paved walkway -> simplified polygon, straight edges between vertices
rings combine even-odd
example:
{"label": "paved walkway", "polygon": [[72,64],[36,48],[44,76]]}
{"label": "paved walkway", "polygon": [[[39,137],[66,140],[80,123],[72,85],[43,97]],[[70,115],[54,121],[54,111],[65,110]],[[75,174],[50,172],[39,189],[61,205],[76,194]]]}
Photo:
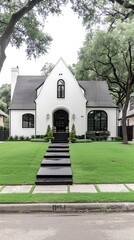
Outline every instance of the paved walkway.
{"label": "paved walkway", "polygon": [[134,191],[134,183],[129,184],[88,184],[76,184],[68,186],[66,185],[51,185],[43,186],[37,185],[39,186],[29,185],[12,185],[0,186],[0,194],[9,193],[27,193],[31,192],[32,194],[43,193],[84,193],[88,193],[107,192],[127,192]]}

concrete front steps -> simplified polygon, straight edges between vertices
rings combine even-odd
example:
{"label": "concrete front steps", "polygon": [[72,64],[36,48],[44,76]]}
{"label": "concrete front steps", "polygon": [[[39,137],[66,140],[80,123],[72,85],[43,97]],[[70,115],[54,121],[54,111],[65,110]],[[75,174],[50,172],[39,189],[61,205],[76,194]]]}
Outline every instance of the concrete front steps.
{"label": "concrete front steps", "polygon": [[68,143],[68,140],[69,134],[65,132],[56,132],[58,133],[54,133],[54,140],[51,142],[56,143]]}
{"label": "concrete front steps", "polygon": [[70,157],[69,150],[68,142],[67,144],[63,143],[52,143],[46,153],[42,162],[39,170],[37,174],[35,184],[38,185],[72,185],[73,183],[72,173]]}

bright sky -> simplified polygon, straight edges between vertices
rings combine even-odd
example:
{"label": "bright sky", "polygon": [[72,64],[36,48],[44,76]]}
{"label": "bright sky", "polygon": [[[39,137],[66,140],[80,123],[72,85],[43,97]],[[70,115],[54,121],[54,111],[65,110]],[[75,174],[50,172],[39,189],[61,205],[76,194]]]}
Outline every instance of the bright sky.
{"label": "bright sky", "polygon": [[40,75],[41,73],[40,71],[43,66],[45,62],[54,63],[54,64],[58,61],[61,56],[69,66],[70,65],[77,62],[77,53],[80,47],[82,47],[83,41],[84,41],[86,32],[84,27],[82,25],[82,19],[78,19],[78,16],[73,12],[69,6],[63,8],[62,15],[58,16],[52,16],[48,17],[47,22],[45,28],[45,32],[49,33],[52,36],[53,40],[48,54],[37,59],[27,60],[24,47],[20,49],[16,49],[15,47],[8,46],[6,53],[7,58],[6,59],[0,74],[0,86],[4,83],[11,83],[11,68],[18,66],[20,70],[20,75]]}

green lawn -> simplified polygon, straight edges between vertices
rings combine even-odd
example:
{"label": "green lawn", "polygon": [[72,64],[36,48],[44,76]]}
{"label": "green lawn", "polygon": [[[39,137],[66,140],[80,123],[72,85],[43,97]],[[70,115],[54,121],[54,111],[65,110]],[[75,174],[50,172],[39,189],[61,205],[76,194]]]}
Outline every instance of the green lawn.
{"label": "green lawn", "polygon": [[37,171],[38,171],[40,164],[43,158],[45,152],[48,147],[48,144],[44,143],[21,142],[20,142],[6,142],[0,144],[0,184],[34,184]]}
{"label": "green lawn", "polygon": [[94,142],[90,143],[72,144],[71,143],[70,148],[74,180],[75,183],[129,183],[134,182],[134,144],[123,145],[122,143],[114,142]]}
{"label": "green lawn", "polygon": [[[123,145],[122,143],[112,142],[93,142],[91,143],[83,143],[71,144],[70,147],[74,183],[129,183],[134,182],[134,144]],[[20,142],[7,142],[0,144],[0,185],[9,184],[34,184],[35,178],[41,162],[45,153],[45,152],[48,147],[48,143]]]}
{"label": "green lawn", "polygon": [[[70,149],[73,172],[74,183],[129,183],[134,182],[134,144],[124,145],[120,143],[108,142],[95,142],[91,143],[71,144]],[[6,142],[0,145],[0,185],[17,184],[34,184],[36,175],[46,150],[48,147],[47,143],[19,142]],[[27,202],[112,202],[127,201],[134,202],[134,191],[126,193],[94,193],[90,194],[82,193],[50,194],[34,194],[30,193],[24,194],[0,194],[0,203]]]}

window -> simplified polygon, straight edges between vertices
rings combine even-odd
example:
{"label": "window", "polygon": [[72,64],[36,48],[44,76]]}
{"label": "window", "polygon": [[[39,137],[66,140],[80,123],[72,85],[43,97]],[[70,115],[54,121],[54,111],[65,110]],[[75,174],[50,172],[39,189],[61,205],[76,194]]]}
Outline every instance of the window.
{"label": "window", "polygon": [[57,86],[57,98],[65,98],[65,84],[64,80],[60,79],[59,81],[58,79]]}
{"label": "window", "polygon": [[88,131],[107,131],[107,113],[104,111],[95,110],[88,113]]}
{"label": "window", "polygon": [[22,128],[34,128],[34,115],[32,114],[26,114],[22,115]]}

